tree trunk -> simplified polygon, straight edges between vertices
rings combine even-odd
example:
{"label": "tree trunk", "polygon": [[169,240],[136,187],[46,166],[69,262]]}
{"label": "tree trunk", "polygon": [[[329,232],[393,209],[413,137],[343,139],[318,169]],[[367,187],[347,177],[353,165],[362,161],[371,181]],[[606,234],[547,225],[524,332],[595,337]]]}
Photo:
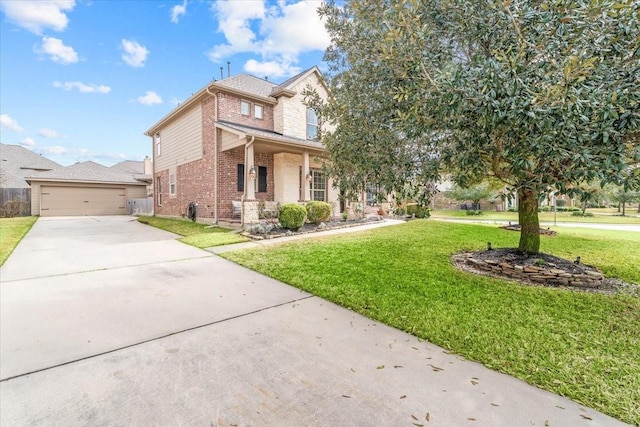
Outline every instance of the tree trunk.
{"label": "tree trunk", "polygon": [[622,216],[625,216],[626,212],[626,202],[622,202]]}
{"label": "tree trunk", "polygon": [[521,227],[519,246],[519,251],[529,254],[536,254],[539,252],[540,244],[538,206],[537,192],[532,189],[526,188],[520,188],[517,193],[518,199],[518,211],[519,223]]}

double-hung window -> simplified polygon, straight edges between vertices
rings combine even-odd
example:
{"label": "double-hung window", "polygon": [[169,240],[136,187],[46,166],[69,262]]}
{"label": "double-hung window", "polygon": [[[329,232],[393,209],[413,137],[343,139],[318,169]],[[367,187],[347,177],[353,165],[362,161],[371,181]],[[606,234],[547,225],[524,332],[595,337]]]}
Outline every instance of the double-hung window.
{"label": "double-hung window", "polygon": [[307,108],[307,129],[306,131],[307,135],[307,139],[314,140],[318,140],[318,119],[317,112],[312,108]]}
{"label": "double-hung window", "polygon": [[312,200],[322,201],[326,201],[327,183],[326,175],[320,170],[316,169],[312,169],[311,172],[310,191],[310,195]]}

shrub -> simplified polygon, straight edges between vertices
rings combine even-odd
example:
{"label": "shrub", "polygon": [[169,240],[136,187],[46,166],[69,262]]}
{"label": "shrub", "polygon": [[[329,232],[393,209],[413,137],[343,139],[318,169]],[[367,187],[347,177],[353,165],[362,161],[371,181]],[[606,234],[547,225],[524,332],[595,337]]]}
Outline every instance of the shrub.
{"label": "shrub", "polygon": [[305,207],[294,203],[288,203],[281,206],[279,214],[279,219],[280,225],[284,228],[294,231],[296,231],[302,227],[306,219],[307,213]]}
{"label": "shrub", "polygon": [[328,203],[320,201],[311,201],[306,204],[306,211],[307,219],[312,223],[317,225],[328,220],[331,214],[331,205]]}
{"label": "shrub", "polygon": [[589,217],[593,217],[594,215],[593,213],[589,212],[582,213],[581,211],[573,211],[572,214],[572,216]]}
{"label": "shrub", "polygon": [[542,212],[547,212],[551,211],[551,208],[548,206],[544,206],[539,210]]}
{"label": "shrub", "polygon": [[428,208],[424,206],[420,206],[416,204],[412,205],[407,205],[406,210],[407,215],[413,215],[417,218],[426,218],[430,217],[430,213]]}
{"label": "shrub", "polygon": [[465,212],[467,216],[478,216],[482,215],[482,211],[480,210],[467,210]]}

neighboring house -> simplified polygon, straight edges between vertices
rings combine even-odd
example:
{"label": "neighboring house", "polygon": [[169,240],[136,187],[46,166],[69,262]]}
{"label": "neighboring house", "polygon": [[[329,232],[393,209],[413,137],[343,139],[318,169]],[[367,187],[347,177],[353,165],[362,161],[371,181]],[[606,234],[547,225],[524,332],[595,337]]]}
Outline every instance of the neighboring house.
{"label": "neighboring house", "polygon": [[259,221],[259,202],[302,202],[320,200],[333,203],[334,215],[339,213],[338,191],[333,188],[331,181],[321,170],[324,148],[318,138],[319,122],[315,111],[305,106],[302,92],[307,87],[313,88],[322,96],[327,97],[327,90],[317,67],[313,67],[279,85],[247,74],[237,75],[208,84],[147,130],[145,134],[152,138],[153,152],[155,214],[170,216],[185,216],[190,202],[197,203],[197,218],[211,222],[239,220],[245,225]]}
{"label": "neighboring house", "polygon": [[90,161],[86,161],[66,167],[62,167],[49,171],[31,175],[26,178],[31,185],[31,215],[52,216],[114,215],[121,215],[126,214],[126,204],[128,199],[147,198],[147,187],[150,183],[150,178],[145,176],[110,168]]}
{"label": "neighboring house", "polygon": [[147,189],[147,197],[153,197],[153,187],[152,183],[153,169],[151,160],[147,155],[143,161],[136,161],[126,160],[111,166],[111,168],[120,171],[133,175],[137,179],[143,181],[148,182]]}
{"label": "neighboring house", "polygon": [[30,215],[31,192],[29,183],[24,179],[28,176],[61,167],[59,164],[18,145],[9,145],[0,143],[0,209],[2,215]]}

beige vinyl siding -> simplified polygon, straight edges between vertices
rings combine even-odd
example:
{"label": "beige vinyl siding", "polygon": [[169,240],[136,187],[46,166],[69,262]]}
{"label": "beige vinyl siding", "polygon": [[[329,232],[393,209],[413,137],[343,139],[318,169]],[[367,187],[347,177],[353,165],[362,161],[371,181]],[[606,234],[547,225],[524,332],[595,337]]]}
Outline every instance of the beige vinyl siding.
{"label": "beige vinyl siding", "polygon": [[128,186],[126,189],[126,199],[146,198],[147,196],[147,187],[145,186]]}
{"label": "beige vinyl siding", "polygon": [[159,131],[161,140],[161,155],[155,157],[155,170],[157,171],[166,169],[191,162],[202,158],[202,109],[200,104],[197,104]]}
{"label": "beige vinyl siding", "polygon": [[31,184],[31,215],[40,215],[40,184],[32,181]]}

